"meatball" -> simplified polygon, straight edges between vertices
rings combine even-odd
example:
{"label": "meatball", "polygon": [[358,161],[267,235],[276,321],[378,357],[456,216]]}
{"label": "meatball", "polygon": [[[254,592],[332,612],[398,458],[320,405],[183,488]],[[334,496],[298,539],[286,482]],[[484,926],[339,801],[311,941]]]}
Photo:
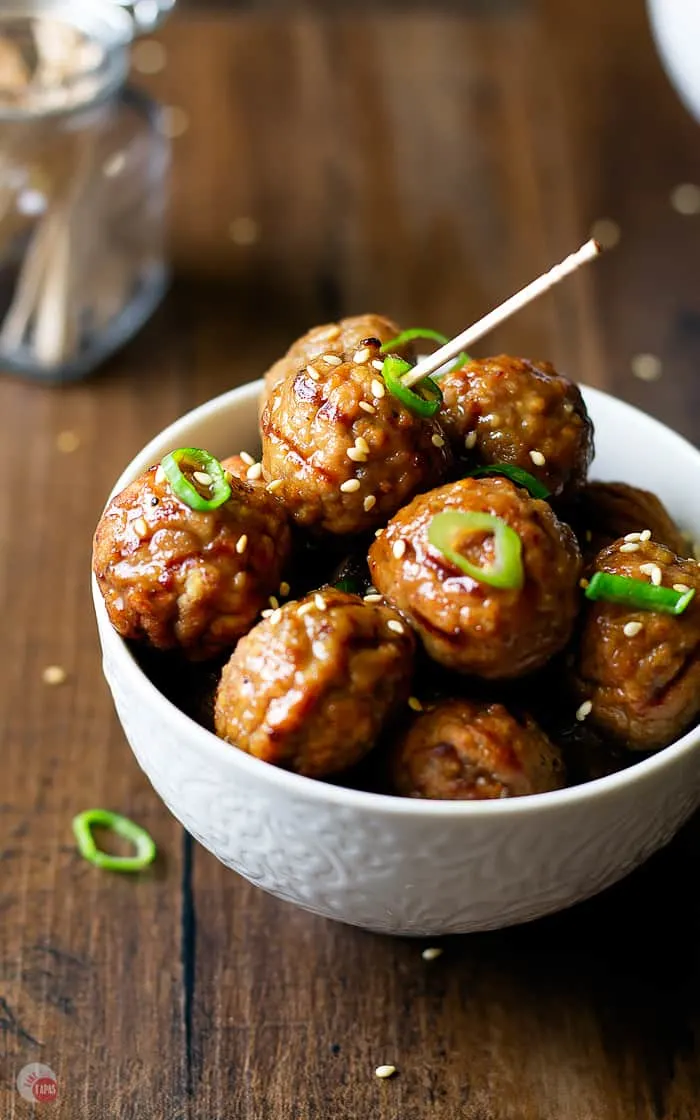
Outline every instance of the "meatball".
{"label": "meatball", "polygon": [[477,462],[484,464],[508,463],[526,470],[541,481],[554,497],[571,493],[584,483],[593,454],[593,427],[578,387],[557,373],[549,363],[534,363],[524,359],[503,355],[474,361],[444,375],[439,382],[444,398],[441,422],[457,453],[472,450]]}
{"label": "meatball", "polygon": [[622,483],[592,482],[583,487],[571,515],[572,522],[577,530],[585,560],[592,563],[600,550],[629,533],[649,531],[653,540],[681,556],[687,552],[687,546],[682,534],[657,496],[651,492]]}
{"label": "meatball", "polygon": [[271,594],[276,594],[291,548],[291,533],[284,510],[272,496],[232,478],[230,500],[214,511],[196,512],[176,496],[160,468],[152,467],[110,502],[96,529],[92,565],[112,624],[123,637],[147,642],[161,650],[178,648],[194,660],[212,657],[229,649],[250,628]]}
{"label": "meatball", "polygon": [[392,760],[392,775],[396,792],[403,796],[432,799],[473,800],[505,798],[546,792],[563,787],[563,764],[559,750],[528,715],[518,719],[499,703],[486,703],[461,699],[448,699],[417,718],[395,747]]}
{"label": "meatball", "polygon": [[384,388],[378,347],[368,345],[351,361],[342,361],[331,354],[288,376],[271,390],[262,418],[264,474],[269,481],[282,483],[274,491],[298,524],[339,535],[358,533],[381,525],[418,491],[428,489],[444,479],[452,459],[437,419],[418,416]]}
{"label": "meatball", "polygon": [[[578,608],[580,555],[573,532],[557,519],[550,506],[503,478],[467,479],[448,484],[415,499],[396,515],[370,549],[369,563],[374,585],[413,623],[429,655],[446,667],[489,679],[517,677],[541,667],[569,641]],[[483,512],[500,518],[519,535],[522,546],[523,585],[518,588],[496,588],[465,573],[428,541],[428,529],[433,518],[444,511]],[[493,564],[494,537],[464,532],[455,546],[473,564],[481,567]]]}
{"label": "meatball", "polygon": [[658,750],[675,740],[700,715],[700,568],[695,561],[678,558],[671,550],[653,541],[641,542],[630,552],[631,543],[618,540],[601,552],[596,561],[596,570],[669,587],[696,589],[696,595],[681,615],[636,609],[602,600],[587,603],[574,670],[574,685],[578,700],[585,705],[579,711],[581,719],[590,705],[586,718],[598,729],[630,750]]}
{"label": "meatball", "polygon": [[[390,341],[400,333],[400,328],[391,320],[381,315],[366,314],[343,319],[338,322],[316,326],[294,342],[285,355],[275,363],[265,375],[265,396],[279,383],[289,375],[297,372],[323,355],[329,353],[345,361],[350,360],[357,351],[363,349],[368,342],[376,341],[381,344]],[[409,347],[395,352],[410,358],[414,354]]]}
{"label": "meatball", "polygon": [[311,777],[322,778],[353,766],[371,750],[388,720],[409,695],[415,643],[409,628],[401,623],[393,610],[364,603],[360,598],[329,587],[298,602],[288,603],[262,622],[240,641],[223,671],[215,703],[216,734],[254,756]]}

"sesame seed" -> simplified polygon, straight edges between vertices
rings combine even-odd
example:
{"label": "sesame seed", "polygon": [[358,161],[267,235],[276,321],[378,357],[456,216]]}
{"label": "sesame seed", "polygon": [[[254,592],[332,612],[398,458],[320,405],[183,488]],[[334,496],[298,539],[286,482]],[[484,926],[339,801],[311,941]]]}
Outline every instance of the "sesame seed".
{"label": "sesame seed", "polygon": [[662,573],[661,569],[657,564],[651,563],[646,563],[641,565],[640,566],[640,572],[645,575],[649,576],[652,584],[656,586],[660,586],[662,581]]}
{"label": "sesame seed", "polygon": [[642,353],[633,357],[631,361],[631,369],[634,376],[644,381],[653,381],[659,379],[662,374],[662,364],[659,358],[655,355],[648,353]]}
{"label": "sesame seed", "polygon": [[306,367],[306,373],[312,380],[316,382],[320,381],[320,375],[316,369],[310,365]]}
{"label": "sesame seed", "polygon": [[387,622],[387,626],[390,631],[397,634],[404,634],[404,628],[402,624],[396,620],[392,619]]}
{"label": "sesame seed", "polygon": [[445,440],[437,433],[432,435],[431,440],[432,444],[439,449],[445,445]]}
{"label": "sesame seed", "polygon": [[377,371],[382,372],[384,364],[382,360],[378,359],[373,359],[371,363],[372,367]]}
{"label": "sesame seed", "polygon": [[410,696],[408,700],[408,706],[414,711],[419,712],[423,712],[423,707],[419,699],[414,696]]}
{"label": "sesame seed", "polygon": [[687,593],[690,589],[690,587],[682,583],[673,584],[673,590],[674,590],[682,594]]}
{"label": "sesame seed", "polygon": [[421,955],[423,960],[428,961],[432,961],[438,958],[442,955],[444,950],[440,947],[431,947],[424,949]]}
{"label": "sesame seed", "polygon": [[353,447],[346,449],[346,455],[351,461],[363,463],[367,461],[368,456],[366,452],[362,451],[354,445]]}
{"label": "sesame seed", "polygon": [[376,410],[374,406],[368,402],[364,401],[359,401],[359,408],[367,413],[371,414],[375,414]]}
{"label": "sesame seed", "polygon": [[530,458],[535,465],[541,467],[545,465],[546,459],[542,452],[537,450],[531,450],[529,453]]}
{"label": "sesame seed", "polygon": [[391,1078],[396,1072],[396,1067],[393,1065],[386,1064],[377,1066],[375,1070],[375,1075],[377,1078],[384,1079]]}
{"label": "sesame seed", "polygon": [[336,355],[328,353],[328,354],[323,355],[323,361],[332,366],[337,366],[342,364],[342,359]]}
{"label": "sesame seed", "polygon": [[257,462],[248,468],[246,475],[247,479],[252,481],[260,479],[262,475],[262,463]]}
{"label": "sesame seed", "polygon": [[358,365],[363,364],[367,362],[370,356],[370,350],[365,347],[355,352],[353,359],[353,362]]}
{"label": "sesame seed", "polygon": [[353,493],[360,489],[360,482],[357,478],[352,478],[341,484],[340,491],[344,493]]}
{"label": "sesame seed", "polygon": [[273,595],[271,595],[268,600],[270,606],[274,609],[279,609],[279,600]]}
{"label": "sesame seed", "polygon": [[372,592],[365,595],[363,601],[369,604],[372,604],[381,602],[383,597],[382,595],[376,592]]}
{"label": "sesame seed", "polygon": [[300,605],[297,611],[297,616],[301,617],[313,610],[314,604],[311,602],[307,602]]}
{"label": "sesame seed", "polygon": [[279,590],[279,594],[283,597],[288,596],[290,591],[290,584],[284,580],[280,585]]}
{"label": "sesame seed", "polygon": [[641,532],[633,532],[626,535],[625,534],[624,541],[629,542],[637,542],[641,540]]}
{"label": "sesame seed", "polygon": [[465,440],[465,446],[467,450],[471,450],[475,447],[477,440],[477,433],[474,429],[466,435]]}
{"label": "sesame seed", "polygon": [[639,537],[640,541],[646,542],[651,539],[651,530],[647,529],[640,532]]}
{"label": "sesame seed", "polygon": [[624,625],[623,632],[626,637],[633,637],[639,634],[643,628],[643,624],[638,621],[630,621]]}
{"label": "sesame seed", "polygon": [[584,590],[588,588],[589,586],[589,580],[585,578],[581,578],[579,581],[579,586]]}
{"label": "sesame seed", "polygon": [[355,446],[366,455],[370,455],[370,448],[366,440],[362,436],[358,436],[355,441]]}
{"label": "sesame seed", "polygon": [[283,479],[275,479],[268,484],[266,488],[270,493],[274,493],[282,487],[283,483]]}
{"label": "sesame seed", "polygon": [[282,616],[282,612],[280,608],[276,608],[270,615],[269,620],[272,625],[276,625],[280,620]]}
{"label": "sesame seed", "polygon": [[620,553],[632,553],[640,550],[640,544],[636,542],[630,542],[620,546]]}
{"label": "sesame seed", "polygon": [[261,616],[263,619],[267,619],[271,617],[274,612],[272,608],[268,608],[261,612]]}
{"label": "sesame seed", "polygon": [[372,392],[375,397],[380,399],[384,397],[385,393],[385,388],[383,384],[377,379],[373,379],[371,383],[371,388]]}
{"label": "sesame seed", "polygon": [[133,523],[133,529],[139,538],[144,538],[148,533],[148,527],[147,523],[143,517],[138,517]]}
{"label": "sesame seed", "polygon": [[68,454],[76,451],[80,445],[80,440],[76,433],[72,431],[61,431],[56,438],[56,447],[59,452]]}
{"label": "sesame seed", "polygon": [[585,720],[592,710],[592,702],[589,700],[585,700],[579,707],[575,713],[577,721],[581,722]]}
{"label": "sesame seed", "polygon": [[247,534],[243,534],[238,540],[236,544],[236,551],[240,556],[244,553],[247,547],[248,543],[248,538]]}
{"label": "sesame seed", "polygon": [[252,455],[245,451],[241,451],[240,456],[241,460],[248,466],[252,466],[256,461]]}
{"label": "sesame seed", "polygon": [[166,475],[163,467],[159,465],[156,471],[154,480],[156,484],[161,485],[166,481]]}
{"label": "sesame seed", "polygon": [[65,669],[60,666],[52,665],[45,668],[42,673],[42,679],[45,684],[52,686],[58,686],[66,682],[67,678],[67,673]]}
{"label": "sesame seed", "polygon": [[327,660],[327,651],[324,642],[318,640],[313,642],[312,643],[312,652],[315,657],[320,660]]}
{"label": "sesame seed", "polygon": [[316,594],[314,597],[314,603],[316,607],[319,611],[327,611],[327,604],[325,600],[321,594]]}
{"label": "sesame seed", "polygon": [[236,574],[234,578],[234,585],[236,589],[240,590],[244,587],[247,582],[247,574],[244,570]]}
{"label": "sesame seed", "polygon": [[363,502],[363,507],[365,512],[369,512],[376,504],[377,500],[375,495],[367,495]]}
{"label": "sesame seed", "polygon": [[203,486],[210,486],[212,482],[212,476],[206,472],[202,471],[194,471],[193,474],[193,478]]}
{"label": "sesame seed", "polygon": [[375,537],[378,538],[382,536],[384,532],[384,528],[380,528],[375,531]]}
{"label": "sesame seed", "polygon": [[395,559],[401,559],[404,555],[406,551],[406,542],[403,540],[397,540],[393,545],[392,549],[392,553]]}

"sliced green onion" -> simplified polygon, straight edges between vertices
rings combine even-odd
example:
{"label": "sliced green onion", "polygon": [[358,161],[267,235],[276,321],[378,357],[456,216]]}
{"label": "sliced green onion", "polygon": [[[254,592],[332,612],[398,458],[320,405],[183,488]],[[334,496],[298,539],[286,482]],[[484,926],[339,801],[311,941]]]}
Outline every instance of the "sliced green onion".
{"label": "sliced green onion", "polygon": [[[429,328],[411,328],[402,332],[394,338],[382,345],[379,353],[387,354],[409,342],[419,339],[425,339],[443,345],[449,341],[448,337],[442,333]],[[447,369],[443,370],[439,375],[433,374],[433,379],[441,377],[455,369],[459,368],[469,360],[469,355],[465,352],[461,352]]]}
{"label": "sliced green onion", "polygon": [[438,387],[431,378],[427,377],[421,381],[412,389],[402,385],[401,377],[412,369],[409,363],[395,356],[389,356],[384,358],[382,374],[385,383],[389,392],[415,414],[426,418],[434,415],[439,409],[442,402],[442,393]]}
{"label": "sliced green onion", "polygon": [[349,577],[345,577],[337,581],[334,586],[337,590],[351,594],[360,594],[362,589],[359,580],[354,579]]}
{"label": "sliced green onion", "polygon": [[669,588],[654,585],[644,581],[599,571],[593,575],[585,592],[586,598],[596,601],[603,600],[637,609],[681,615],[695,596],[695,588],[684,592],[679,592]]}
{"label": "sliced green onion", "polygon": [[440,332],[427,328],[411,328],[401,332],[399,335],[382,345],[380,349],[380,353],[387,354],[409,342],[419,339],[424,339],[436,342],[444,346],[448,341],[448,337]]}
{"label": "sliced green onion", "polygon": [[[454,565],[475,580],[501,589],[520,589],[524,582],[524,571],[522,561],[522,541],[518,534],[499,517],[482,512],[445,511],[434,516],[428,527],[428,541]],[[471,563],[458,550],[459,538],[466,534],[472,534],[478,532],[493,534],[496,560],[492,565],[480,566]]]}
{"label": "sliced green onion", "polygon": [[[145,830],[130,820],[116,813],[101,809],[93,809],[82,812],[73,819],[72,826],[80,854],[89,862],[101,869],[132,873],[141,871],[153,862],[156,855],[156,847],[154,841]],[[132,843],[136,849],[136,855],[127,857],[115,856],[107,853],[98,848],[91,829],[96,826],[106,828]]]}
{"label": "sliced green onion", "polygon": [[[224,469],[220,462],[206,451],[195,448],[181,448],[166,455],[160,464],[173,491],[179,499],[195,511],[210,511],[219,508],[231,497],[231,487]],[[212,480],[206,484],[211,493],[211,498],[204,497],[187,475],[193,476],[195,472],[205,473]]]}
{"label": "sliced green onion", "polygon": [[515,465],[505,464],[494,464],[476,468],[467,472],[466,477],[478,478],[493,475],[504,476],[528,491],[533,498],[544,499],[550,497],[550,491],[537,479],[527,471]]}

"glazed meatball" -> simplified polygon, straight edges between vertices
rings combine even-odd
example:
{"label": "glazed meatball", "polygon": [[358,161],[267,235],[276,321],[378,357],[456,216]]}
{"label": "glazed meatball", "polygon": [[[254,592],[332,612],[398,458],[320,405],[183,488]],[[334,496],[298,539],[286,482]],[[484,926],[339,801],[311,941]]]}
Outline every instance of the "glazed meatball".
{"label": "glazed meatball", "polygon": [[161,468],[152,467],[111,501],[99,523],[94,539],[93,568],[113,626],[123,637],[147,642],[161,650],[179,648],[191,659],[203,659],[231,649],[238,639],[250,628],[271,594],[276,594],[291,550],[291,533],[284,510],[271,496],[233,478],[231,499],[214,511],[196,512],[174,494]]}
{"label": "glazed meatball", "polygon": [[700,713],[700,568],[695,561],[680,559],[672,551],[653,541],[639,542],[637,548],[629,552],[630,543],[619,540],[601,552],[596,561],[596,570],[669,587],[696,589],[696,595],[681,615],[636,609],[602,600],[587,603],[574,670],[574,683],[581,716],[591,707],[586,717],[599,730],[630,750],[657,750],[669,744],[690,726]]}
{"label": "glazed meatball", "polygon": [[571,512],[571,519],[578,534],[585,562],[593,562],[598,553],[617,539],[634,532],[650,532],[651,538],[682,557],[688,550],[682,534],[657,496],[651,492],[622,483],[592,482],[583,487]]}
{"label": "glazed meatball", "polygon": [[[315,327],[294,342],[285,355],[275,363],[265,375],[265,397],[277,384],[327,353],[346,361],[351,360],[355,353],[362,350],[368,342],[386,343],[399,335],[401,329],[393,321],[381,315],[367,314],[343,319],[338,322]],[[400,356],[413,357],[412,350],[404,348],[396,351]]]}
{"label": "glazed meatball", "polygon": [[[413,623],[430,657],[448,668],[489,679],[517,677],[541,667],[569,641],[578,608],[580,555],[573,532],[557,519],[550,506],[503,478],[467,479],[448,484],[415,499],[396,515],[370,549],[369,563],[374,585]],[[518,588],[497,588],[466,574],[428,541],[428,529],[433,518],[444,511],[481,512],[498,517],[519,535],[522,546],[523,585]],[[494,536],[464,532],[454,546],[470,562],[480,567],[493,565]]]}
{"label": "glazed meatball", "polygon": [[321,778],[352,767],[370,751],[388,720],[409,695],[415,644],[411,632],[390,608],[365,604],[359,597],[328,588],[301,601],[285,605],[251,631],[237,646],[223,672],[216,699],[215,718],[217,735],[256,757],[312,777]]}
{"label": "glazed meatball", "polygon": [[433,799],[474,800],[514,797],[545,792],[563,787],[563,763],[558,749],[528,715],[518,719],[499,703],[482,703],[470,700],[450,699],[440,703],[432,710],[417,717],[395,748],[392,761],[394,789],[402,796]]}
{"label": "glazed meatball", "polygon": [[524,469],[540,480],[554,497],[571,493],[584,483],[593,454],[593,427],[578,387],[557,373],[549,363],[534,363],[527,360],[503,355],[474,361],[444,375],[439,381],[444,400],[440,419],[458,455],[470,450],[479,464],[508,463]]}
{"label": "glazed meatball", "polygon": [[367,346],[351,361],[342,362],[331,354],[288,376],[271,390],[262,418],[264,474],[270,482],[282,481],[274,491],[298,524],[339,535],[358,533],[381,525],[418,491],[428,489],[444,479],[452,458],[437,420],[416,415],[385,389],[378,346]]}

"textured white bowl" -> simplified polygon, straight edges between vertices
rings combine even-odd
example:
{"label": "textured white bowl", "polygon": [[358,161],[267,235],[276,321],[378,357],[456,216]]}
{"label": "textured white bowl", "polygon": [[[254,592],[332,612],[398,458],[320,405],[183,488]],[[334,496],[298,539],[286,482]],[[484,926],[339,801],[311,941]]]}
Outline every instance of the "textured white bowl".
{"label": "textured white bowl", "polygon": [[[700,730],[695,730],[663,752],[620,773],[577,787],[533,797],[481,803],[413,801],[339,788],[279,770],[229,746],[187,718],[155,689],[110,625],[98,590],[92,585],[107,678],[124,731],[139,762],[162,799],[187,830],[225,864],[269,892],[313,912],[372,930],[407,935],[445,934],[500,927],[541,916],[586,898],[621,878],[669,840],[700,802]],[[584,393],[597,429],[596,477],[639,483],[658,492],[682,524],[700,538],[700,452],[648,416],[598,391]],[[257,383],[230,392],[187,415],[158,436],[133,461],[116,484],[115,493],[174,446],[203,446],[220,456],[257,445]]]}
{"label": "textured white bowl", "polygon": [[700,121],[700,0],[647,0],[651,23],[658,49],[668,75],[688,109]]}

